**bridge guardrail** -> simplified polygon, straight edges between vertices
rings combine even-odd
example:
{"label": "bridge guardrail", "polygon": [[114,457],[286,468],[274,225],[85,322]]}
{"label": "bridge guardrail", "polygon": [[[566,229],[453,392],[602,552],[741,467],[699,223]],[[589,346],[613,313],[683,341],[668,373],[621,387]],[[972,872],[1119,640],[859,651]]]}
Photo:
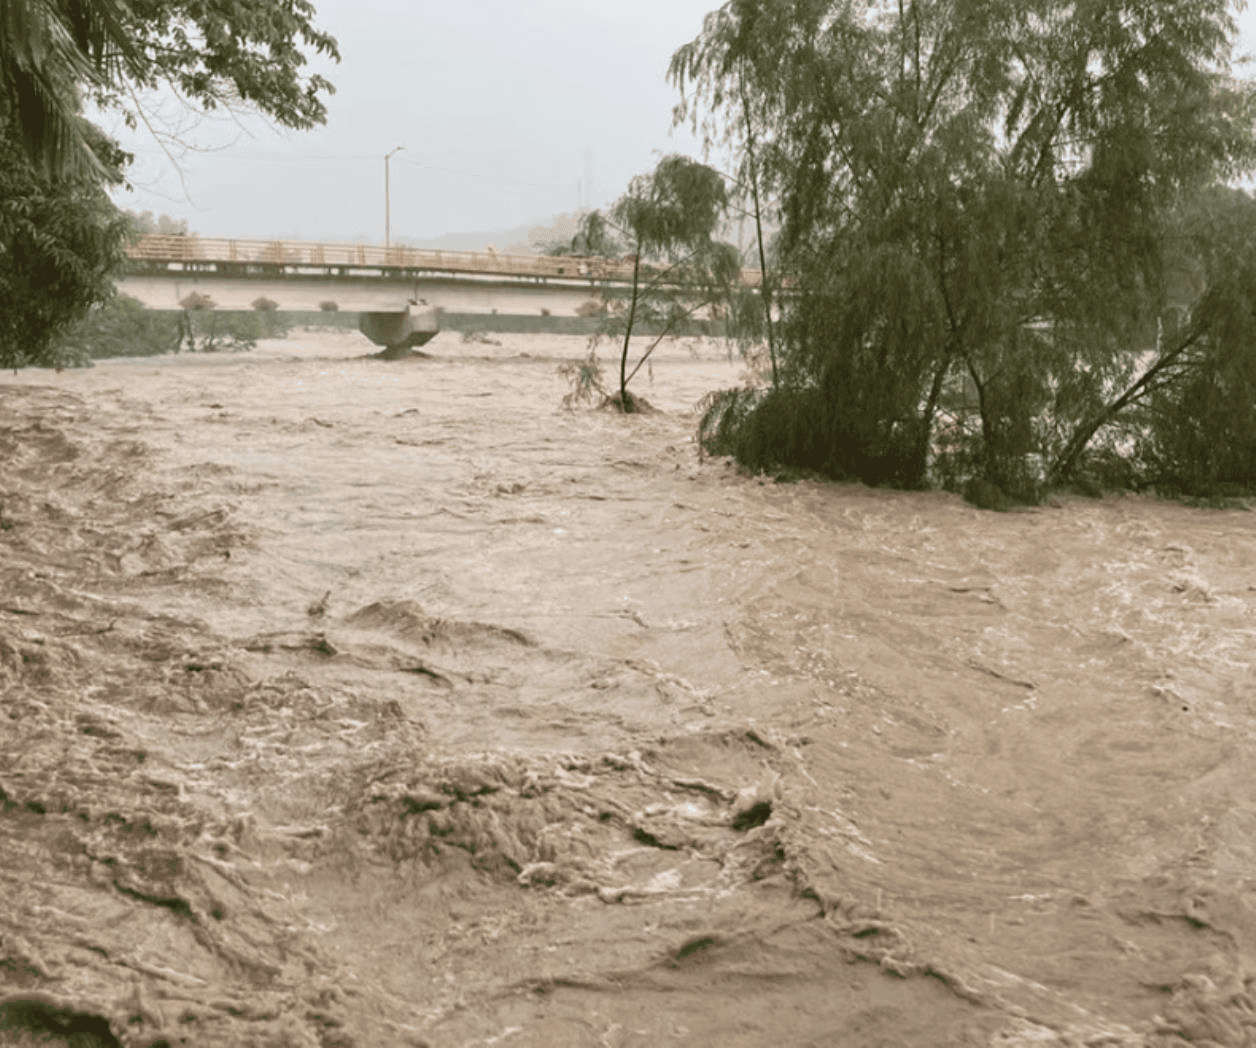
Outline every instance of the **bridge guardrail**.
{"label": "bridge guardrail", "polygon": [[[186,236],[147,235],[126,250],[130,258],[137,261],[195,263],[229,263],[292,266],[422,270],[522,277],[631,281],[632,262],[596,257],[528,255],[420,249],[356,244]],[[759,286],[759,270],[743,269],[741,278],[749,286]]]}

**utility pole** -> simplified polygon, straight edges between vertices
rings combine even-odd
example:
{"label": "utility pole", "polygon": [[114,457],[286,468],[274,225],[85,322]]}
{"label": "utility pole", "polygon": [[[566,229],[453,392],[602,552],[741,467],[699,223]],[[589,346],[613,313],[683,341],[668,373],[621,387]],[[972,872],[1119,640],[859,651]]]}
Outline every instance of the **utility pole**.
{"label": "utility pole", "polygon": [[386,258],[390,245],[390,198],[389,175],[389,161],[392,155],[399,151],[403,150],[405,146],[399,146],[384,156],[385,164],[385,236]]}

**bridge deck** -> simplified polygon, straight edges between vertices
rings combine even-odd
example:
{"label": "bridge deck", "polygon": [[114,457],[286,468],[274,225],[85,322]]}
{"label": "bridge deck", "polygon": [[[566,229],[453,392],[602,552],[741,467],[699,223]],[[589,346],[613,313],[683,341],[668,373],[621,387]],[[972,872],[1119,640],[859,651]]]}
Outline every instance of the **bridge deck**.
{"label": "bridge deck", "polygon": [[[632,262],[595,257],[526,255],[420,249],[356,244],[229,238],[147,235],[126,250],[132,260],[142,265],[180,263],[187,269],[209,268],[220,269],[299,272],[321,271],[329,275],[350,275],[356,271],[373,270],[384,276],[430,273],[469,274],[547,280],[631,281]],[[741,278],[749,287],[760,284],[759,270],[743,269]]]}

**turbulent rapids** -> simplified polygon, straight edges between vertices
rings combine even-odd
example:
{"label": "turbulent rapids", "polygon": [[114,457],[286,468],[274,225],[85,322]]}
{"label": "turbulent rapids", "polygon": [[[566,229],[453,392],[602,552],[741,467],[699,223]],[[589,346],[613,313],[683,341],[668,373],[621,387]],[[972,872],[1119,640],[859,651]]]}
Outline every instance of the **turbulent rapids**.
{"label": "turbulent rapids", "polygon": [[438,335],[427,359],[382,363],[360,335],[307,333],[244,353],[104,362],[85,372],[22,372],[0,388],[0,1013],[10,1025],[81,1031],[99,1045],[471,1046],[845,1045],[1238,1046],[1256,1042],[1256,782],[1256,523],[1250,513],[1201,511],[1151,499],[1065,500],[1009,515],[980,512],[952,495],[764,482],[696,453],[692,408],[706,392],[741,381],[721,344],[676,342],[654,357],[651,416],[562,409],[561,361],[584,355],[580,338],[501,335],[502,346]]}

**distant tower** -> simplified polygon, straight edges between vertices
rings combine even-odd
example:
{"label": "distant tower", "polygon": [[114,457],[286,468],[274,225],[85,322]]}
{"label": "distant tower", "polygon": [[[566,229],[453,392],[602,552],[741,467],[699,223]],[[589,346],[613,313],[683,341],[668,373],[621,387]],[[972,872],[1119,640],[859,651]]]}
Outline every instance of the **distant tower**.
{"label": "distant tower", "polygon": [[594,185],[594,168],[593,151],[591,147],[586,147],[584,151],[584,177],[583,184],[585,192],[585,198],[584,205],[586,209],[591,208],[594,195],[593,191]]}

